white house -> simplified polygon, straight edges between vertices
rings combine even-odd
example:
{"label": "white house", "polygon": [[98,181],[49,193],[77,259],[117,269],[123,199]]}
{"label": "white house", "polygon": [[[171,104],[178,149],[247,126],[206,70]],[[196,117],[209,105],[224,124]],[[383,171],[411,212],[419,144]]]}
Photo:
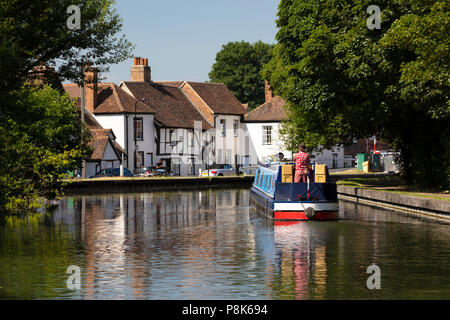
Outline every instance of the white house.
{"label": "white house", "polygon": [[[85,170],[87,178],[93,177],[103,169],[108,168],[114,168],[119,167],[122,162],[122,159],[126,159],[126,154],[122,147],[120,146],[112,129],[104,129],[100,123],[96,119],[89,109],[85,109],[84,120],[91,136],[90,138],[89,145],[93,150],[93,151],[86,163]],[[76,103],[79,108],[80,106],[80,99],[78,99],[81,94],[81,89],[75,84],[62,84],[64,90],[71,96],[77,99]],[[81,168],[79,173],[81,176]]]}
{"label": "white house", "polygon": [[[246,130],[250,137],[250,163],[255,165],[258,161],[263,162],[265,158],[275,155],[281,152],[285,158],[292,159],[293,155],[290,150],[286,150],[280,140],[279,132],[279,128],[282,121],[287,119],[286,115],[285,106],[286,102],[280,97],[274,96],[269,86],[266,81],[265,86],[265,94],[266,100],[264,104],[249,112],[245,115],[242,124],[245,132]],[[321,152],[315,152],[310,155],[311,160],[322,163],[326,163],[329,168],[340,168],[344,167],[344,148],[338,146],[330,150],[326,149]]]}
{"label": "white house", "polygon": [[[87,112],[93,115],[96,121],[100,124],[102,128],[108,128],[113,130],[118,144],[124,148],[124,153],[126,156],[124,166],[132,170],[138,167],[149,166],[153,164],[156,151],[155,141],[154,118],[154,110],[143,102],[134,98],[112,83],[97,83],[97,73],[95,69],[91,68],[85,72],[85,104]],[[65,84],[63,88],[73,97],[80,98],[80,89],[74,84]]]}
{"label": "white house", "polygon": [[[287,159],[293,155],[281,145],[278,132],[281,121],[285,119],[284,100],[274,96],[266,83],[266,103],[248,113],[247,108],[241,104],[230,90],[223,84],[186,81],[152,81],[150,68],[147,58],[135,57],[131,70],[131,81],[122,81],[117,85],[110,83],[98,83],[96,70],[90,67],[85,74],[86,81],[85,96],[86,109],[94,116],[102,128],[110,128],[114,132],[110,138],[123,147],[124,166],[133,171],[137,168],[154,166],[161,159],[164,166],[177,175],[185,176],[198,174],[198,170],[215,163],[236,165],[236,159],[239,164],[254,165],[268,156],[282,152]],[[318,161],[327,163],[330,168],[342,166],[343,148],[335,148],[335,150],[326,150],[321,154],[311,155]],[[73,85],[65,85],[66,90],[73,96],[79,96],[79,91],[69,90]],[[109,161],[112,166],[118,163]]]}
{"label": "white house", "polygon": [[185,81],[151,81],[151,71],[146,58],[134,58],[134,63],[131,69],[131,81],[123,81],[119,84],[119,88],[137,100],[142,101],[154,111],[153,129],[150,123],[147,130],[154,130],[155,134],[156,154],[156,160],[161,159],[166,167],[176,174],[183,175],[197,175],[198,169],[205,168],[207,164],[220,163],[234,164],[239,147],[239,139],[238,135],[241,119],[246,110],[227,87],[223,84],[204,83]]}

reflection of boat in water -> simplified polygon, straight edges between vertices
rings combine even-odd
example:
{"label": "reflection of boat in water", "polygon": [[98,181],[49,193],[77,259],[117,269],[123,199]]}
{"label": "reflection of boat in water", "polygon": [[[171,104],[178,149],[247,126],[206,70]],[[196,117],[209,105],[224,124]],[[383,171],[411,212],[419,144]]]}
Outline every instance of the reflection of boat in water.
{"label": "reflection of boat in water", "polygon": [[337,198],[337,189],[335,183],[330,183],[327,169],[325,165],[313,165],[313,171],[317,170],[323,172],[323,177],[315,175],[312,182],[308,179],[308,183],[293,183],[292,178],[293,168],[292,164],[275,164],[269,167],[259,166],[258,167],[251,191],[250,203],[257,211],[262,212],[272,219],[277,220],[334,220],[338,218],[339,205]]}

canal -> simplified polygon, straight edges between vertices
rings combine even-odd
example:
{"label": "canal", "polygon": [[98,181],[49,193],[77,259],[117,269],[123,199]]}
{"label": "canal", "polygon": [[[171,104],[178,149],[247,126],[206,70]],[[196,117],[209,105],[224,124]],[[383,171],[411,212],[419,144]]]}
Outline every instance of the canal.
{"label": "canal", "polygon": [[[324,222],[275,223],[249,208],[249,191],[243,189],[225,190],[121,194],[117,193],[65,197],[58,208],[50,214],[23,219],[17,218],[4,219],[0,225],[0,299],[273,299],[450,299],[450,226],[421,220],[404,214],[340,201],[340,221]],[[371,274],[366,271],[373,264],[379,267],[381,289],[369,290],[366,283]],[[80,270],[80,288],[68,289],[66,280],[73,274],[67,272],[70,265]]]}

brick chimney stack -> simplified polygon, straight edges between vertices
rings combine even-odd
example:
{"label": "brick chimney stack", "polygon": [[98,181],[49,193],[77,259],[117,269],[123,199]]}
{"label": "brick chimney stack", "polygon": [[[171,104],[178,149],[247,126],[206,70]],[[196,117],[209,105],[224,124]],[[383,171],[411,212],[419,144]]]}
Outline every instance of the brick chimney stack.
{"label": "brick chimney stack", "polygon": [[131,68],[131,81],[142,82],[151,82],[151,69],[148,65],[148,58],[134,57],[134,62]]}
{"label": "brick chimney stack", "polygon": [[271,101],[272,97],[273,97],[273,93],[271,89],[270,85],[267,80],[264,82],[265,96],[265,102],[267,102]]}
{"label": "brick chimney stack", "polygon": [[84,73],[85,95],[85,105],[88,110],[93,113],[95,108],[97,104],[98,92],[98,70],[92,67],[88,61]]}

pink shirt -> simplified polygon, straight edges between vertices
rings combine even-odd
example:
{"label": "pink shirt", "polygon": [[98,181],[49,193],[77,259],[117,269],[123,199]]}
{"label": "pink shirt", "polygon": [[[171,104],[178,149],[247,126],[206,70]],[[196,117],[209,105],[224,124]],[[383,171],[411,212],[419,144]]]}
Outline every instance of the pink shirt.
{"label": "pink shirt", "polygon": [[308,166],[310,163],[309,155],[307,153],[300,151],[299,152],[299,153],[294,154],[295,168],[296,170],[308,168]]}

